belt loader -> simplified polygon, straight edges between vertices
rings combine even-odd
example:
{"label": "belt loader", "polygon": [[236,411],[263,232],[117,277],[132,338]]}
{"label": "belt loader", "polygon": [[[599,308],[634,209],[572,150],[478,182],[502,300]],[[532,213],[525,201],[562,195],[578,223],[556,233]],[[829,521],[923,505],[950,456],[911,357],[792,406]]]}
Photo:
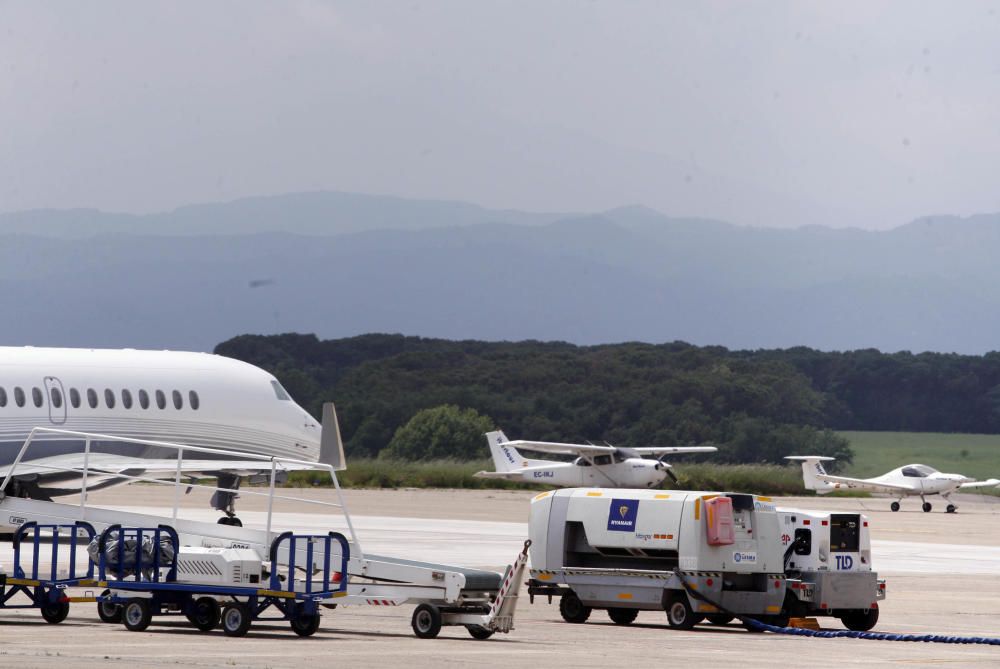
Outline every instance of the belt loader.
{"label": "belt loader", "polygon": [[732,618],[727,612],[755,617],[766,622],[779,622],[786,593],[781,526],[776,510],[768,498],[745,494],[675,491],[602,489],[566,489],[539,494],[532,500],[529,530],[531,539],[529,595],[560,596],[560,612],[567,622],[584,623],[593,609],[606,609],[613,622],[629,625],[641,609],[666,611],[669,626],[687,630],[705,618],[725,622]]}

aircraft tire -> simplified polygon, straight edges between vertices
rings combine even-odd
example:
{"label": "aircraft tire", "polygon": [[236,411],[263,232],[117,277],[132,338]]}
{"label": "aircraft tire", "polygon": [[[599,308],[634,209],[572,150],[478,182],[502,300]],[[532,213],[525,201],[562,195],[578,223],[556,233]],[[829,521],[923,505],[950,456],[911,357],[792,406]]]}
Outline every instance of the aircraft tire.
{"label": "aircraft tire", "polygon": [[923,511],[926,512],[930,512],[932,509],[932,504],[928,502],[924,502],[922,506]]}
{"label": "aircraft tire", "polygon": [[956,513],[957,511],[957,507],[953,504],[948,504],[946,508],[946,513]]}
{"label": "aircraft tire", "polygon": [[891,503],[890,508],[892,512],[898,512],[900,509],[900,503],[897,501],[895,501]]}

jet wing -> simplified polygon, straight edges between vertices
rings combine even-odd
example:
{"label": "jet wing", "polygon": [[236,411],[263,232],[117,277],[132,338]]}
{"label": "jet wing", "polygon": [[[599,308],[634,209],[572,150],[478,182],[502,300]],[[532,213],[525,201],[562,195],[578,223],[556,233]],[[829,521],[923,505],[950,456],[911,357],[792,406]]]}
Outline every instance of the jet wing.
{"label": "jet wing", "polygon": [[897,493],[914,491],[913,487],[874,482],[869,480],[819,474],[815,474],[816,478],[824,482],[845,487],[849,489],[858,489],[878,492]]}
{"label": "jet wing", "polygon": [[968,488],[991,487],[996,486],[1000,486],[1000,480],[993,478],[983,481],[977,481],[966,483],[964,483],[959,487],[963,489]]}
{"label": "jet wing", "polygon": [[685,447],[681,446],[669,447],[655,447],[643,447],[628,449],[644,455],[678,454],[689,453],[702,453],[715,452],[719,449],[713,446],[697,446]]}
{"label": "jet wing", "polygon": [[616,447],[585,444],[574,444],[520,440],[503,442],[503,445],[530,451],[553,454],[570,455],[591,455],[610,454],[616,451]]}

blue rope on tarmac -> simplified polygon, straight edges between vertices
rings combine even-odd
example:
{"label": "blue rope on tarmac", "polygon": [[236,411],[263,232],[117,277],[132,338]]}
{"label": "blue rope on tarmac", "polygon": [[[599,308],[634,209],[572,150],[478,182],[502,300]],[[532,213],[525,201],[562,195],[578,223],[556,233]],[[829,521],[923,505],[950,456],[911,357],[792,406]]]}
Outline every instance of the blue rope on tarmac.
{"label": "blue rope on tarmac", "polygon": [[1000,638],[951,636],[928,634],[924,635],[916,634],[903,634],[841,630],[841,631],[821,631],[800,628],[782,627],[766,624],[751,618],[740,618],[743,622],[759,630],[780,634],[799,636],[825,638],[849,638],[873,640],[959,644],[975,644],[1000,646]]}

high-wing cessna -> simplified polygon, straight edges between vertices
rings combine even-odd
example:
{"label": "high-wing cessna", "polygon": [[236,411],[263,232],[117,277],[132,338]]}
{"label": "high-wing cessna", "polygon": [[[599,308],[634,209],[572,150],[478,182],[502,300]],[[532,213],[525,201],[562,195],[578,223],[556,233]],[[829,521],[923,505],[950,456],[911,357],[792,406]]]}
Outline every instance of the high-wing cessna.
{"label": "high-wing cessna", "polygon": [[840,489],[858,489],[887,494],[899,498],[889,506],[893,512],[899,511],[901,499],[908,496],[920,496],[923,512],[931,512],[932,504],[925,499],[931,495],[939,495],[947,501],[946,513],[954,513],[958,507],[949,499],[950,495],[958,490],[996,486],[1000,485],[1000,480],[993,478],[981,482],[959,474],[943,473],[923,464],[912,464],[900,467],[878,477],[862,479],[828,475],[821,462],[835,460],[831,457],[815,456],[788,456],[784,459],[801,462],[805,488],[824,494]]}
{"label": "high-wing cessna", "polygon": [[[14,460],[30,432],[37,427],[205,447],[342,466],[343,455],[331,405],[324,409],[324,424],[329,413],[334,427],[326,436],[317,421],[296,403],[272,375],[250,364],[216,355],[188,352],[0,347],[0,480],[6,477]],[[79,435],[37,433],[3,493],[43,499],[80,490],[80,474],[84,441]],[[153,446],[136,447],[132,444],[96,439],[92,441],[88,467],[101,475],[90,479],[89,489],[124,483],[120,475],[174,478],[177,468],[177,453]],[[237,456],[224,459],[183,459],[184,474],[217,478],[220,487],[237,489],[241,478],[261,472],[261,460],[242,460]],[[218,491],[211,503],[226,515],[219,522],[238,525],[234,512],[235,493]],[[282,471],[296,468],[289,463],[283,463]]]}
{"label": "high-wing cessna", "polygon": [[[661,460],[666,454],[714,452],[718,449],[712,446],[619,448],[608,445],[574,444],[518,440],[510,442],[501,430],[486,434],[495,466],[494,472],[480,471],[475,476],[482,478],[494,478],[573,487],[650,488],[659,485],[668,475],[676,481],[669,465]],[[577,456],[573,462],[529,459],[521,455],[518,448],[533,452]],[[659,459],[646,459],[647,456],[659,456]]]}

